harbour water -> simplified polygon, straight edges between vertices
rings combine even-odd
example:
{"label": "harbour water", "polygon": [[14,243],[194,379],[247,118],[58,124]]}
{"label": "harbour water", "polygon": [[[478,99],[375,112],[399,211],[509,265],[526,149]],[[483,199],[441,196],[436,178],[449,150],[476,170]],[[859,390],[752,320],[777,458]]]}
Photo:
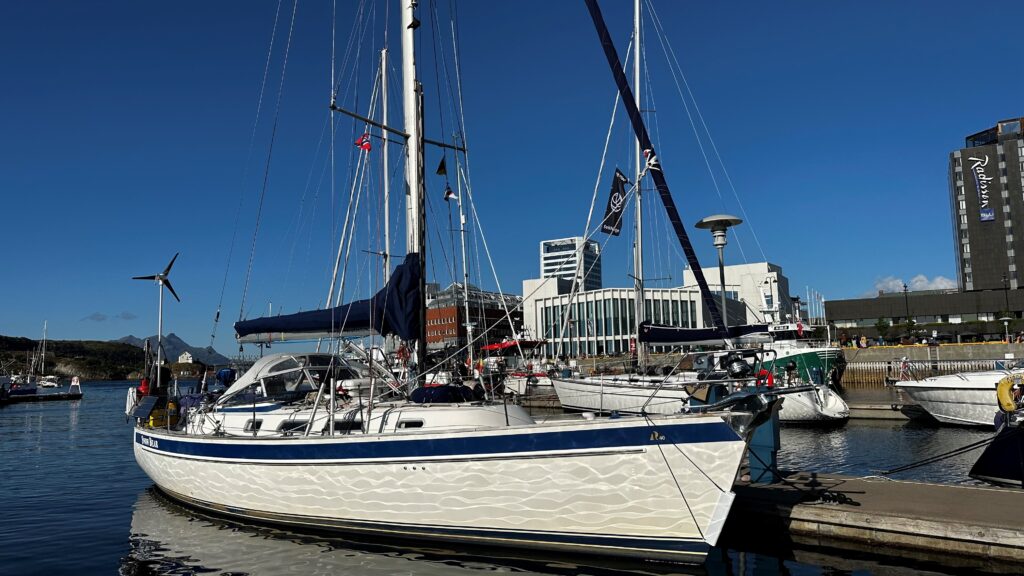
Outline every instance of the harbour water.
{"label": "harbour water", "polygon": [[[82,401],[21,404],[0,409],[0,574],[306,574],[432,575],[487,572],[537,574],[674,573],[723,574],[928,574],[965,573],[934,561],[869,556],[816,548],[759,550],[751,543],[721,543],[702,568],[647,564],[624,566],[601,560],[519,557],[509,551],[428,547],[411,544],[365,542],[279,530],[208,517],[173,504],[156,492],[133,459],[129,427],[123,414],[125,392],[131,382],[83,383],[85,397]],[[939,454],[992,435],[990,431],[929,427],[901,421],[853,421],[844,427],[830,430],[784,427],[780,462],[781,468],[865,476]],[[973,452],[935,465],[910,470],[893,477],[939,483],[972,483],[965,474],[976,456]]]}

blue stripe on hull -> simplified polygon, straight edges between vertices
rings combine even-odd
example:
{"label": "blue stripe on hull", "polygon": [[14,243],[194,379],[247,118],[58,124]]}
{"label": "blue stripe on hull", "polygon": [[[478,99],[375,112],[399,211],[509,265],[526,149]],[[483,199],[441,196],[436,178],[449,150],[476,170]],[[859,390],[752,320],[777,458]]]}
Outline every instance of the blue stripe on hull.
{"label": "blue stripe on hull", "polygon": [[169,496],[187,504],[215,512],[245,519],[306,528],[368,534],[385,534],[395,537],[413,537],[474,544],[529,548],[645,558],[666,558],[700,562],[711,547],[704,540],[680,538],[646,538],[633,536],[599,535],[581,533],[521,531],[480,528],[476,529],[456,528],[444,526],[383,523],[267,513],[219,505],[191,498],[164,490]]}
{"label": "blue stripe on hull", "polygon": [[430,457],[476,457],[497,454],[520,454],[564,450],[583,450],[637,447],[660,444],[691,444],[736,441],[738,436],[727,423],[720,421],[710,423],[640,426],[579,430],[487,435],[478,433],[452,438],[412,438],[400,440],[381,440],[378,435],[367,440],[341,440],[297,437],[285,440],[247,439],[242,438],[209,442],[198,442],[166,435],[150,435],[138,429],[134,441],[146,448],[183,456],[230,460],[260,460],[264,461],[394,459]]}

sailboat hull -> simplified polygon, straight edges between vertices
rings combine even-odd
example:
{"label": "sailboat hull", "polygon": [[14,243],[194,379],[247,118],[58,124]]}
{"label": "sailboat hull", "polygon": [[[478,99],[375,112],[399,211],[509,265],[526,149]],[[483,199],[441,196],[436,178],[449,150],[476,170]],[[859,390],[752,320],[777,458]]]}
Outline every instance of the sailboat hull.
{"label": "sailboat hull", "polygon": [[543,550],[700,562],[717,539],[733,500],[732,487],[746,444],[720,416],[683,416],[568,422],[467,432],[441,432],[313,438],[251,439],[201,437],[136,427],[133,447],[138,463],[162,491],[186,503],[230,516],[300,527]]}
{"label": "sailboat hull", "polygon": [[[562,407],[567,410],[606,413],[614,411],[624,414],[637,414],[643,411],[650,414],[673,414],[687,409],[689,396],[682,383],[659,385],[656,379],[636,377],[632,380],[599,377],[588,379],[552,379]],[[786,395],[779,413],[779,421],[797,423],[828,423],[845,422],[849,417],[849,408],[843,399],[827,385],[822,384],[811,390]],[[690,379],[689,384],[699,384],[695,379]]]}

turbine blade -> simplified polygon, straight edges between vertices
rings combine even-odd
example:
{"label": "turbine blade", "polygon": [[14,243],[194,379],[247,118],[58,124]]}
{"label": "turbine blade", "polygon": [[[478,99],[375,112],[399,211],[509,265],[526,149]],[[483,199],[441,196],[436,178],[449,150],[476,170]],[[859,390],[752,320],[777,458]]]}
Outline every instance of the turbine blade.
{"label": "turbine blade", "polygon": [[152,275],[150,276],[142,276],[132,277],[132,279],[141,280],[156,280],[158,276]]}
{"label": "turbine blade", "polygon": [[162,284],[167,287],[167,288],[179,303],[180,299],[173,288],[168,279],[164,278]]}
{"label": "turbine blade", "polygon": [[168,275],[175,261],[180,253],[176,253],[175,255],[165,269],[162,274],[164,276]]}

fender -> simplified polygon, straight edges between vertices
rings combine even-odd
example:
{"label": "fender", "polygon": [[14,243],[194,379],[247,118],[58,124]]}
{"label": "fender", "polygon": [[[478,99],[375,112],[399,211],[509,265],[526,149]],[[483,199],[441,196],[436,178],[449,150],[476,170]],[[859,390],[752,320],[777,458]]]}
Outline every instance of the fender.
{"label": "fender", "polygon": [[1016,403],[1014,398],[1013,388],[1019,377],[1011,376],[1003,377],[997,384],[996,389],[997,401],[1001,410],[1007,413],[1013,413],[1016,409]]}

